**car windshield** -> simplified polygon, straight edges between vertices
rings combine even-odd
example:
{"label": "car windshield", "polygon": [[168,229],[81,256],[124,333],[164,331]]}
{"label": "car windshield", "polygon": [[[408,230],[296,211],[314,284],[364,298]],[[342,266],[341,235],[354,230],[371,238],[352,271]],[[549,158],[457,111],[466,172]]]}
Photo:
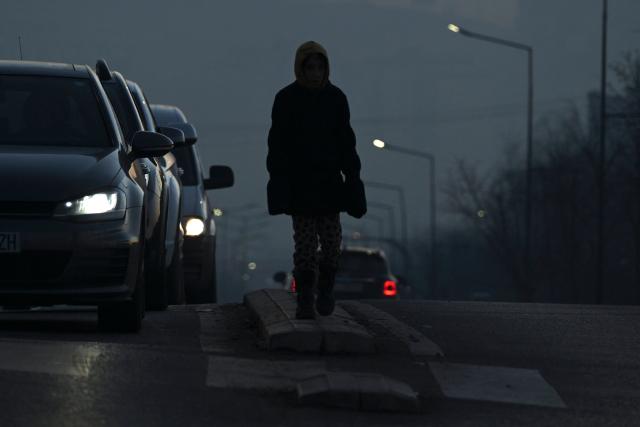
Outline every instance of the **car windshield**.
{"label": "car windshield", "polygon": [[182,168],[183,172],[181,176],[181,181],[183,185],[198,185],[198,177],[197,175],[198,171],[193,152],[192,147],[186,146],[182,146],[180,147],[175,147],[172,152],[175,156],[178,167]]}
{"label": "car windshield", "polygon": [[89,79],[60,77],[0,75],[0,145],[90,146],[110,146],[111,142]]}
{"label": "car windshield", "polygon": [[349,277],[376,277],[388,274],[386,262],[384,258],[379,255],[356,252],[344,251],[340,257],[338,275]]}

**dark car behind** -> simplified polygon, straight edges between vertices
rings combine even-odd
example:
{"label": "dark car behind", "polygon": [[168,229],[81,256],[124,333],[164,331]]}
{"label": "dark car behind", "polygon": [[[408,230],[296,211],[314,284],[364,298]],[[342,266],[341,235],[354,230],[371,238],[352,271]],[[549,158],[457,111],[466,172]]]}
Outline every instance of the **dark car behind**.
{"label": "dark car behind", "polygon": [[[210,166],[209,171],[209,179],[204,178],[202,167],[196,144],[177,147],[173,151],[179,168],[183,171],[181,177],[183,188],[182,206],[181,211],[185,237],[183,255],[183,264],[187,302],[194,303],[217,302],[216,251],[216,226],[213,213],[212,205],[207,194],[207,190],[230,187],[233,183],[233,173],[227,166]],[[182,111],[176,106],[152,104],[151,109],[158,125],[181,128],[188,124],[186,117]]]}
{"label": "dark car behind", "polygon": [[334,295],[339,299],[377,299],[381,298],[394,299],[398,297],[397,280],[390,271],[389,264],[384,252],[377,249],[353,247],[347,247],[342,250],[335,282]]}
{"label": "dark car behind", "polygon": [[[339,260],[339,264],[335,280],[334,295],[336,299],[397,299],[399,295],[398,278],[391,273],[388,261],[383,251],[374,248],[362,247],[347,247],[342,249]],[[286,289],[296,292],[296,284],[293,274],[288,274],[284,272],[277,272],[273,277],[273,282],[281,284]]]}

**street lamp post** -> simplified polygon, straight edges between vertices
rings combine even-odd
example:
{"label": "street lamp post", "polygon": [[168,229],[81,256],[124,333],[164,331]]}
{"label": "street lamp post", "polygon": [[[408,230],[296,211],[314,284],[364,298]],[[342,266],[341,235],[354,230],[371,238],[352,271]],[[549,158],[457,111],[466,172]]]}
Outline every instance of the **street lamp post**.
{"label": "street lamp post", "polygon": [[[397,241],[397,234],[395,210],[395,206],[390,204],[375,201],[367,200],[367,206],[369,207],[378,209],[385,210],[388,215],[388,220],[387,222],[389,226],[388,229],[389,234],[386,237],[392,240]],[[406,260],[403,261],[404,274],[407,274],[409,266],[406,264]],[[393,253],[396,261],[399,257],[394,248]],[[386,236],[380,235],[381,238]]]}
{"label": "street lamp post", "polygon": [[599,151],[598,164],[598,178],[597,229],[597,257],[596,298],[596,303],[602,304],[603,300],[604,267],[605,261],[605,237],[604,232],[605,212],[604,208],[606,201],[606,173],[605,169],[606,147],[606,125],[607,120],[606,97],[607,67],[607,35],[608,13],[608,0],[603,0],[602,20],[601,61],[600,117]]}
{"label": "street lamp post", "polygon": [[404,245],[408,248],[408,240],[407,217],[407,212],[405,196],[404,189],[402,186],[384,183],[369,181],[364,182],[365,185],[373,188],[377,188],[395,191],[397,192],[399,199],[399,206],[401,218],[401,224],[402,240]]}
{"label": "street lamp post", "polygon": [[527,287],[531,290],[531,249],[530,245],[531,235],[532,199],[532,176],[533,134],[533,100],[534,94],[533,85],[533,48],[528,45],[510,41],[469,31],[454,24],[449,24],[448,29],[455,33],[468,37],[520,50],[527,53],[528,63],[528,85],[527,108],[527,136],[526,159],[526,174],[525,229],[525,240],[524,244],[525,248],[524,260],[525,268],[525,279],[527,283]]}
{"label": "street lamp post", "polygon": [[[247,257],[247,243],[250,226],[266,227],[267,223],[255,224],[255,220],[262,219],[266,220],[268,216],[266,212],[259,212],[252,214],[247,213],[251,211],[262,207],[254,202],[246,205],[230,208],[219,208],[217,215],[221,220],[224,219],[226,230],[220,235],[224,238],[226,259],[225,268],[225,276],[228,278],[235,269],[234,264],[237,260],[232,259],[232,253],[237,251],[235,246],[232,251],[229,235],[234,225],[240,228],[240,233],[244,238],[240,239],[242,244],[240,248],[245,261]],[[240,222],[240,224],[233,224],[230,220],[235,220]],[[253,225],[249,223],[253,221]]]}
{"label": "street lamp post", "polygon": [[380,139],[375,139],[372,144],[377,148],[402,153],[408,155],[425,159],[429,161],[430,165],[430,246],[431,257],[430,270],[431,291],[432,295],[436,297],[439,295],[437,281],[437,258],[436,231],[436,167],[435,156],[430,153],[418,150],[388,144]]}
{"label": "street lamp post", "polygon": [[389,217],[389,222],[388,220],[389,228],[389,237],[397,238],[396,233],[397,233],[395,215],[394,208],[392,205],[385,203],[368,200],[367,204],[369,207],[381,209],[386,211]]}
{"label": "street lamp post", "polygon": [[378,234],[380,238],[384,237],[384,223],[385,221],[383,217],[368,213],[361,219],[365,220],[374,221],[378,228]]}

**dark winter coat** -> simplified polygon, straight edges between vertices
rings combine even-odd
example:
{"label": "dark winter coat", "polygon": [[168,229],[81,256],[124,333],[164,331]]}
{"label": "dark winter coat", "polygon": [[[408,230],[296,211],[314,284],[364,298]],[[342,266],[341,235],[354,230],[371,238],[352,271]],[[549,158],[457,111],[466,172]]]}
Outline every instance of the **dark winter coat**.
{"label": "dark winter coat", "polygon": [[[267,166],[270,176],[267,188],[269,213],[273,215],[281,214],[298,215],[320,215],[344,212],[356,217],[362,217],[366,212],[366,201],[363,184],[359,177],[361,166],[356,150],[355,136],[350,124],[350,116],[347,98],[342,91],[327,80],[322,88],[306,88],[300,79],[279,91],[275,98],[272,113],[272,126],[269,132]],[[296,76],[304,60],[299,50],[296,60]],[[317,48],[308,51],[318,53]]]}

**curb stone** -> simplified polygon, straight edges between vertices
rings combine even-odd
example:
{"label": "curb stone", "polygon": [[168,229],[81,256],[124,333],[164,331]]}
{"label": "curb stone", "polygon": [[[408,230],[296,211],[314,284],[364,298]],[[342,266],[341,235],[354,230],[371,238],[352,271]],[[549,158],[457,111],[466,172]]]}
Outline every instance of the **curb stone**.
{"label": "curb stone", "polygon": [[287,291],[278,289],[264,289],[245,294],[244,303],[258,321],[259,333],[269,350],[285,349],[303,352],[345,353],[368,354],[376,352],[373,338],[364,327],[359,324],[342,308],[337,307],[333,315],[326,317],[319,317],[315,320],[301,320],[295,319],[296,302],[293,294]]}

